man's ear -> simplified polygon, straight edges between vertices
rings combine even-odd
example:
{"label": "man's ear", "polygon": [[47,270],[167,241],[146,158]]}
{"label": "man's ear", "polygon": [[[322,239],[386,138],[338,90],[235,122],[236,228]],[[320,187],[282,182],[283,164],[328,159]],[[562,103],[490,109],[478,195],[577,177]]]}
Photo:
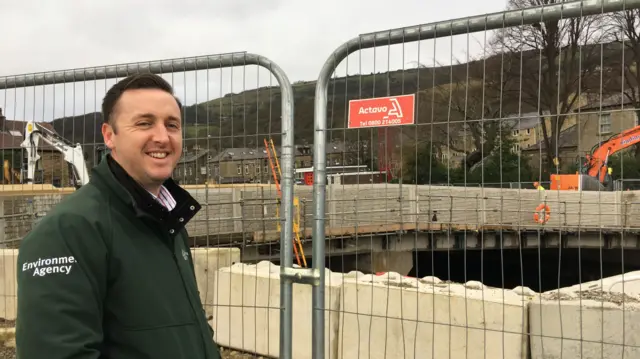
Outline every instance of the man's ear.
{"label": "man's ear", "polygon": [[107,147],[111,150],[115,149],[114,148],[114,145],[113,140],[114,132],[113,127],[109,124],[107,123],[103,123],[102,126],[101,130],[103,137],[104,142]]}

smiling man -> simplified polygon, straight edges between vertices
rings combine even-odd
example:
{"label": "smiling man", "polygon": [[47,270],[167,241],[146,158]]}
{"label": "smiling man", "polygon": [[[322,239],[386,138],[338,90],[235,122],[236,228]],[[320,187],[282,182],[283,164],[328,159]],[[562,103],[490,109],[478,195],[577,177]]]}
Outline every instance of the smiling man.
{"label": "smiling man", "polygon": [[141,74],[128,77],[114,85],[104,97],[102,109],[104,122],[102,129],[104,141],[111,153],[93,170],[90,182],[68,197],[47,214],[22,241],[18,258],[18,312],[16,328],[17,357],[21,359],[84,359],[115,358],[122,359],[163,358],[218,359],[220,355],[201,303],[196,282],[193,264],[189,251],[185,226],[201,207],[191,196],[170,178],[181,155],[182,141],[181,103],[174,97],[172,87],[158,75]]}

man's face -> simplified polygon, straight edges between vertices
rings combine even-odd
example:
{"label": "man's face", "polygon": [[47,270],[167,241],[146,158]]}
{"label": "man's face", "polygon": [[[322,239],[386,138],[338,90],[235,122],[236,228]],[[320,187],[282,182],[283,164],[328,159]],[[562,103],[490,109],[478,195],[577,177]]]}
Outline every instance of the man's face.
{"label": "man's face", "polygon": [[102,131],[105,143],[112,153],[113,157],[127,172],[132,177],[148,190],[156,194],[161,184],[170,177],[181,155],[182,147],[181,118],[180,108],[172,95],[161,90],[153,89],[137,89],[125,91],[117,102],[112,115],[112,123],[115,128],[108,124],[103,124]]}

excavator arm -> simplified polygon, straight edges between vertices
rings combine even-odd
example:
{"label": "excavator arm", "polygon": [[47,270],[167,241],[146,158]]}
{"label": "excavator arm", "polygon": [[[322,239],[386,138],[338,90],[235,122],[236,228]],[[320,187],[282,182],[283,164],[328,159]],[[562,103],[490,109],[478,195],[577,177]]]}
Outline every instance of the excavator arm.
{"label": "excavator arm", "polygon": [[587,191],[607,189],[612,189],[612,184],[608,175],[608,163],[610,156],[636,144],[640,143],[640,126],[636,126],[613,136],[606,140],[595,145],[592,149],[591,154],[587,155],[583,170],[575,174],[551,174],[551,189],[560,190],[587,190]]}
{"label": "excavator arm", "polygon": [[38,154],[38,146],[41,139],[48,144],[63,154],[65,161],[71,164],[75,173],[76,186],[81,186],[87,184],[89,180],[89,175],[81,145],[77,143],[75,146],[54,132],[45,127],[41,126],[34,122],[27,122],[25,130],[25,137],[20,146],[26,149],[28,166],[27,169],[27,177],[26,182],[33,182],[37,161],[41,158]]}
{"label": "excavator arm", "polygon": [[636,144],[640,143],[640,126],[635,127],[624,131],[595,146],[592,154],[587,156],[586,171],[587,174],[592,177],[597,178],[600,183],[603,183],[607,174],[608,168],[608,161],[609,157],[618,152]]}

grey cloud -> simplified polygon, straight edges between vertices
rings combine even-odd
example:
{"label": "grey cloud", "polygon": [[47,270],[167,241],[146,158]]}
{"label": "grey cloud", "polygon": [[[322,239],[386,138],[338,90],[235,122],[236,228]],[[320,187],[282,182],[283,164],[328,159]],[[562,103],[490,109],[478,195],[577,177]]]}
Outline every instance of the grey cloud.
{"label": "grey cloud", "polygon": [[[321,67],[330,54],[342,43],[362,33],[497,11],[504,8],[506,0],[457,0],[443,1],[399,0],[392,2],[384,0],[328,0],[322,1],[290,0],[157,0],[152,2],[139,0],[101,1],[67,0],[40,0],[42,1],[3,2],[0,6],[0,31],[3,35],[1,76],[33,72],[106,65],[240,51],[248,51],[266,56],[280,65],[287,73],[291,81],[315,80]],[[185,93],[186,102],[194,101],[196,92],[199,102],[209,92],[210,98],[271,82],[265,72],[258,83],[254,70],[248,71],[245,79],[237,69],[232,79],[229,71],[212,71],[208,84],[205,74],[199,74],[197,86],[194,78],[176,81],[178,93]],[[402,47],[394,47],[389,55],[386,48],[377,49],[375,67],[371,50],[349,58],[349,74],[359,70],[366,73],[401,67],[414,67],[419,54],[421,62],[433,64],[433,45],[423,45],[419,50],[415,44],[406,44],[403,57]],[[41,108],[55,107],[56,114],[62,113],[62,100],[47,100],[54,92],[48,89],[43,101],[38,94],[34,110],[33,90],[0,91],[0,107],[7,107],[10,113],[13,102],[19,103],[16,113],[25,113],[27,117],[49,118]],[[71,91],[66,92],[66,112],[81,113],[102,94],[106,85],[101,81],[87,87],[97,86],[96,94],[77,86],[76,109],[72,110],[73,98],[69,99]],[[447,60],[451,51],[448,40],[439,41],[436,57]],[[455,39],[458,56],[467,46],[464,38]],[[70,86],[56,86],[56,96],[62,93],[62,88],[74,88]],[[90,99],[90,103],[84,105],[83,90]],[[336,72],[343,75],[345,65]],[[391,65],[387,64],[387,57],[391,57]]]}

